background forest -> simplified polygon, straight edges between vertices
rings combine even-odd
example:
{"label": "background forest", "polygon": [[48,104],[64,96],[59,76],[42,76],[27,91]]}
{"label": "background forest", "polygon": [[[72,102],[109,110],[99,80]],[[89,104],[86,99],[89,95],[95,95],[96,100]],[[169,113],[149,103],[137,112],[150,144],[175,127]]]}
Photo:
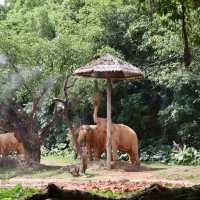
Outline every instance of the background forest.
{"label": "background forest", "polygon": [[[8,0],[4,6],[0,6],[0,100],[5,108],[6,102],[12,102],[20,104],[24,111],[29,115],[34,98],[46,87],[45,94],[38,108],[36,127],[44,127],[53,116],[52,101],[53,97],[63,98],[63,85],[65,75],[71,73],[74,69],[83,65],[95,58],[108,52],[125,60],[145,71],[145,79],[137,81],[113,81],[112,108],[113,121],[126,124],[135,130],[139,137],[141,145],[144,149],[148,145],[160,147],[162,145],[172,145],[173,141],[177,143],[199,149],[200,145],[200,41],[200,0],[76,0]],[[70,90],[70,97],[80,96],[79,100],[73,104],[70,113],[70,117],[77,127],[82,123],[92,123],[92,99],[95,93],[94,81],[78,79]],[[64,121],[60,119],[55,128],[51,128],[48,134],[45,138],[44,145],[47,149],[51,149],[58,143],[64,143],[69,144],[68,129]],[[99,81],[99,86],[104,98],[100,111],[99,116],[106,116],[106,94],[104,81]],[[1,111],[1,118],[5,117]]]}

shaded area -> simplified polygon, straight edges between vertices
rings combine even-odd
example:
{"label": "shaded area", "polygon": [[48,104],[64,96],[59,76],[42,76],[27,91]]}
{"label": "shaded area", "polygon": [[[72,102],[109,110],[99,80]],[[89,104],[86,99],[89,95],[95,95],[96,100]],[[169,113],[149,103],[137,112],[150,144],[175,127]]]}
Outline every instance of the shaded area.
{"label": "shaded area", "polygon": [[[0,157],[0,167],[3,168],[8,168],[8,165],[10,168],[14,168],[18,167],[18,168],[22,167],[23,160],[24,161],[25,161],[23,156],[8,156],[6,157]],[[50,170],[53,169],[59,169],[63,167],[59,165],[44,164],[38,163],[31,163],[34,164],[29,167],[33,170],[46,169]]]}
{"label": "shaded area", "polygon": [[16,177],[27,175],[31,175],[30,176],[38,173],[38,174],[46,172],[47,172],[49,176],[52,172],[54,175],[59,174],[64,170],[61,170],[61,166],[50,165],[46,165],[37,163],[33,163],[31,166],[27,166],[25,160],[21,157],[7,156],[9,157],[1,157],[0,160],[0,179],[10,179]]}
{"label": "shaded area", "polygon": [[[170,198],[170,200],[199,200],[200,192],[200,185],[195,186],[191,187],[173,188],[168,188],[155,184],[148,188],[143,191],[136,193],[130,195],[129,197],[121,198],[121,200],[129,199],[132,200],[167,200]],[[61,200],[71,199],[76,200],[95,200],[114,199],[91,194],[87,192],[85,192],[74,190],[75,191],[69,190],[63,190],[55,185],[52,184],[48,185],[47,190],[43,193],[36,194],[31,197],[27,198],[27,200],[44,200],[48,199]]]}
{"label": "shaded area", "polygon": [[130,163],[126,161],[115,161],[111,162],[111,168],[114,169],[124,170],[126,172],[139,172],[152,171],[163,170],[166,168],[161,168],[155,167],[157,168],[142,166],[136,166],[131,163]]}

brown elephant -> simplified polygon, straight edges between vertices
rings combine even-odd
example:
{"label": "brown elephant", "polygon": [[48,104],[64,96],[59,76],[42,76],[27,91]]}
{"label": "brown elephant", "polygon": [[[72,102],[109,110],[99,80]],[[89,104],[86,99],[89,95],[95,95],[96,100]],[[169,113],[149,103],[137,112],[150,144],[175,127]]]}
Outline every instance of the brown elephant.
{"label": "brown elephant", "polygon": [[16,152],[18,154],[23,154],[24,152],[24,148],[22,143],[18,141],[16,137],[15,138],[15,133],[11,133],[13,132],[10,133],[0,134],[0,154],[4,156],[8,155],[13,152]]}
{"label": "brown elephant", "polygon": [[78,142],[81,146],[83,145],[87,147],[88,154],[89,156],[89,160],[92,160],[92,154],[94,150],[96,160],[99,160],[102,153],[105,151],[106,147],[106,132],[97,132],[97,125],[82,125],[80,128],[78,138]]}
{"label": "brown elephant", "polygon": [[[116,160],[117,158],[117,150],[120,150],[128,153],[130,159],[133,164],[137,165],[141,164],[140,163],[138,152],[138,139],[136,133],[129,127],[123,124],[112,124],[112,147],[113,159]],[[85,144],[87,147],[90,160],[92,157],[92,150],[94,150],[95,156],[96,159],[99,160],[101,155],[106,149],[106,131],[107,126],[106,124],[107,120],[103,118],[98,118],[103,120],[97,121],[97,125],[81,125],[80,130],[78,138],[78,142],[81,144]]]}

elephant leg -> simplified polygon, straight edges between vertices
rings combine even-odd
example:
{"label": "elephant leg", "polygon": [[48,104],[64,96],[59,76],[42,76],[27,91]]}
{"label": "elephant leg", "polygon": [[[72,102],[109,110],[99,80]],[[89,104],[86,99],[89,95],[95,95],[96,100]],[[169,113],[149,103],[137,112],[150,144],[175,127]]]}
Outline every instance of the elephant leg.
{"label": "elephant leg", "polygon": [[91,148],[87,148],[87,152],[89,161],[92,161],[92,149]]}
{"label": "elephant leg", "polygon": [[132,152],[129,154],[131,162],[133,165],[138,165],[139,167],[140,163],[139,156],[138,157],[138,152],[136,151],[137,152]]}
{"label": "elephant leg", "polygon": [[92,152],[90,150],[88,157],[89,155],[89,161],[92,161]]}
{"label": "elephant leg", "polygon": [[129,153],[129,157],[132,164],[135,165],[136,161],[134,153],[130,152],[132,153]]}
{"label": "elephant leg", "polygon": [[99,161],[101,156],[101,154],[99,150],[95,150],[95,157],[96,161]]}
{"label": "elephant leg", "polygon": [[140,160],[139,156],[138,147],[136,151],[134,151],[135,156],[136,164],[137,165],[139,166],[140,164]]}
{"label": "elephant leg", "polygon": [[139,166],[140,166],[140,160],[137,152],[136,159],[136,165]]}
{"label": "elephant leg", "polygon": [[101,158],[101,154],[103,153],[99,151],[97,155],[99,161]]}

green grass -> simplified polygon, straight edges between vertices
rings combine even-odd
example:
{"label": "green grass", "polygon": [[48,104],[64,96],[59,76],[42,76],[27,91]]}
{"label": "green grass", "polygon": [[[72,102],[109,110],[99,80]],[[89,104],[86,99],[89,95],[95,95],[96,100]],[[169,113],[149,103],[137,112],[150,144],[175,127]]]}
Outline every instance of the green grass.
{"label": "green grass", "polygon": [[133,196],[140,194],[144,191],[143,189],[139,189],[135,191],[131,192],[115,192],[108,190],[101,190],[97,189],[94,189],[86,191],[94,195],[97,195],[109,198],[117,199],[122,198],[126,198],[130,196],[135,195]]}
{"label": "green grass", "polygon": [[88,192],[94,195],[97,195],[109,198],[114,198],[118,199],[116,198],[126,197],[128,194],[124,192],[113,192],[109,190],[102,190],[94,189],[92,190],[88,190]]}
{"label": "green grass", "polygon": [[0,168],[0,180],[7,180],[11,178],[17,177],[30,178],[42,178],[49,177],[62,176],[67,177],[71,176],[70,174],[62,171],[61,169],[62,167],[67,165],[68,164],[74,164],[79,162],[69,159],[69,157],[57,156],[45,156],[47,157],[42,157],[41,162],[44,166],[39,169],[34,170],[30,169],[19,169],[11,167],[6,167]]}
{"label": "green grass", "polygon": [[22,174],[21,177],[28,178],[39,178],[52,177],[56,176],[62,173],[61,172],[59,169],[42,169],[40,170],[34,170],[32,171],[27,174]]}
{"label": "green grass", "polygon": [[29,188],[23,189],[21,185],[16,185],[16,187],[8,189],[0,189],[0,199],[3,200],[21,200],[28,197],[29,196],[30,196],[35,193],[39,192],[39,190],[37,189]]}
{"label": "green grass", "polygon": [[12,178],[18,178],[16,177],[25,178],[44,178],[49,177],[47,178],[60,177],[58,176],[65,177],[71,177],[71,174],[66,172],[64,172],[59,168],[53,168],[45,167],[44,169],[34,170],[21,170],[13,168],[6,168],[0,169],[0,180],[8,180]]}
{"label": "green grass", "polygon": [[16,176],[18,174],[18,170],[13,168],[8,168],[10,167],[6,168],[0,168],[0,180],[6,180]]}
{"label": "green grass", "polygon": [[[31,196],[36,193],[40,192],[40,190],[38,189],[28,188],[24,188],[20,185],[16,185],[14,188],[4,189],[0,189],[0,200],[22,200],[30,196]],[[119,192],[114,192],[107,190],[101,190],[96,189],[92,190],[88,190],[88,192],[94,195],[104,196],[105,197],[117,199],[118,198],[125,197],[130,194],[132,194],[133,193]],[[138,192],[137,190],[136,192]]]}
{"label": "green grass", "polygon": [[[189,172],[184,172],[184,169],[178,168],[173,168],[173,171],[172,169],[170,170],[171,169],[164,171],[160,171],[155,173],[155,171],[153,174],[154,176],[161,177],[168,179],[182,180],[186,180],[191,181],[194,183],[195,183],[199,184],[200,182],[200,169],[196,170],[191,169],[191,171]],[[193,172],[195,173],[192,173]]]}
{"label": "green grass", "polygon": [[142,165],[148,167],[157,168],[161,168],[166,169],[164,168],[168,167],[173,165],[164,164],[166,163],[156,162],[142,162]]}
{"label": "green grass", "polygon": [[41,164],[44,164],[49,165],[47,164],[59,166],[64,166],[68,164],[78,164],[79,162],[78,160],[74,160],[70,155],[68,156],[63,156],[59,155],[57,156],[53,155],[49,155],[47,156],[43,156],[41,159]]}
{"label": "green grass", "polygon": [[160,177],[168,179],[183,180],[187,180],[192,182],[195,184],[200,184],[200,167],[198,166],[190,166],[174,165],[170,165],[159,163],[145,163],[144,165],[148,167],[151,167],[159,170],[152,171],[152,176]]}
{"label": "green grass", "polygon": [[92,178],[100,174],[96,173],[93,173],[88,170],[85,174],[84,176],[87,178]]}

